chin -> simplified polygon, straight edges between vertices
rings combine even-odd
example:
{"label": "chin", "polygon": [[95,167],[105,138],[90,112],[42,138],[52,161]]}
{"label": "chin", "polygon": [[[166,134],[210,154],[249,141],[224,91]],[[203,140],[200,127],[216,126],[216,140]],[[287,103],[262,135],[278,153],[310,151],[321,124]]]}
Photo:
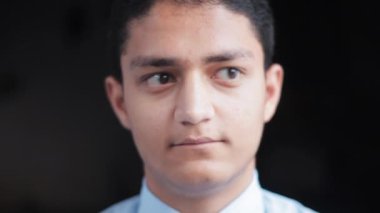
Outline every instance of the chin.
{"label": "chin", "polygon": [[220,186],[225,184],[229,182],[234,175],[234,171],[230,171],[229,166],[223,165],[214,165],[206,163],[203,164],[198,162],[197,165],[186,165],[182,166],[179,170],[173,172],[170,178],[175,185],[182,191],[190,192],[188,194],[194,194],[204,193],[208,191],[212,191]]}

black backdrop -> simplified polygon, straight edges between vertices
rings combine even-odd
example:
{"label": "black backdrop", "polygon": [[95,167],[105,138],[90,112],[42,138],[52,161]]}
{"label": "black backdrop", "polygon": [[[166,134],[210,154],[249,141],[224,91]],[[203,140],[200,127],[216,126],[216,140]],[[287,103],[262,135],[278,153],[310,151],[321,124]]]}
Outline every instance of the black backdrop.
{"label": "black backdrop", "polygon": [[[105,31],[110,1],[72,0],[49,1],[45,0],[31,1],[21,0],[0,3],[0,191],[0,212],[97,212],[108,205],[138,192],[142,173],[141,165],[129,133],[120,127],[107,102],[103,87],[103,79],[110,69],[105,60]],[[283,95],[279,110],[273,121],[267,126],[258,156],[258,164],[262,185],[269,189],[294,198],[315,209],[324,212],[369,212],[376,205],[379,162],[376,147],[378,142],[379,70],[379,20],[376,6],[365,1],[355,2],[332,0],[309,1],[293,0],[273,0],[272,4],[275,12],[277,33],[276,61],[284,65],[286,73]]]}

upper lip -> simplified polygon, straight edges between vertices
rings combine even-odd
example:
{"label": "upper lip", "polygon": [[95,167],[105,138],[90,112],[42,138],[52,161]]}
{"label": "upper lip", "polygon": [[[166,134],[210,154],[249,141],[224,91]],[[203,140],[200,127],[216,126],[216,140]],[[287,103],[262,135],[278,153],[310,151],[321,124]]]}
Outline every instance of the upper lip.
{"label": "upper lip", "polygon": [[214,139],[209,137],[188,137],[183,140],[179,142],[175,143],[172,144],[172,147],[175,146],[195,145],[210,143],[217,142],[223,142],[223,140]]}

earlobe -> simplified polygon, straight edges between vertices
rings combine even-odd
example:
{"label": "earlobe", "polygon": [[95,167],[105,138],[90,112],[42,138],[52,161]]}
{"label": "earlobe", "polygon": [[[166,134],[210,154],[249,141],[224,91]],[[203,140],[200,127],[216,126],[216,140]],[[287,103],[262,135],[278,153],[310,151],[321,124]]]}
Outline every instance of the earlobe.
{"label": "earlobe", "polygon": [[264,118],[265,122],[269,122],[275,113],[276,110],[281,96],[282,87],[283,83],[284,73],[282,66],[278,64],[274,64],[269,67],[265,74],[266,94],[265,107]]}
{"label": "earlobe", "polygon": [[108,99],[114,112],[122,126],[128,129],[129,129],[129,124],[127,112],[125,105],[123,93],[123,88],[121,83],[116,79],[112,76],[108,76],[105,80],[105,87]]}

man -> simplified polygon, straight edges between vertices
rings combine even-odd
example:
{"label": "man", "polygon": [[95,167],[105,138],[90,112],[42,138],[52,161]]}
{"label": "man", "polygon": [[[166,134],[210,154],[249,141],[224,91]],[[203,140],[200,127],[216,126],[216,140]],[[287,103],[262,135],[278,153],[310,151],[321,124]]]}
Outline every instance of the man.
{"label": "man", "polygon": [[116,60],[121,76],[115,75],[107,77],[105,81],[107,94],[113,109],[121,124],[131,131],[138,151],[143,161],[145,177],[140,195],[121,202],[105,210],[104,212],[195,212],[199,213],[218,212],[313,212],[298,202],[264,190],[260,187],[255,166],[255,155],[258,149],[265,123],[269,121],[275,112],[280,96],[283,77],[283,69],[279,64],[271,64],[274,42],[272,17],[268,4],[265,0],[206,1],[198,0],[121,0],[114,4],[112,20],[114,25],[110,35]]}

